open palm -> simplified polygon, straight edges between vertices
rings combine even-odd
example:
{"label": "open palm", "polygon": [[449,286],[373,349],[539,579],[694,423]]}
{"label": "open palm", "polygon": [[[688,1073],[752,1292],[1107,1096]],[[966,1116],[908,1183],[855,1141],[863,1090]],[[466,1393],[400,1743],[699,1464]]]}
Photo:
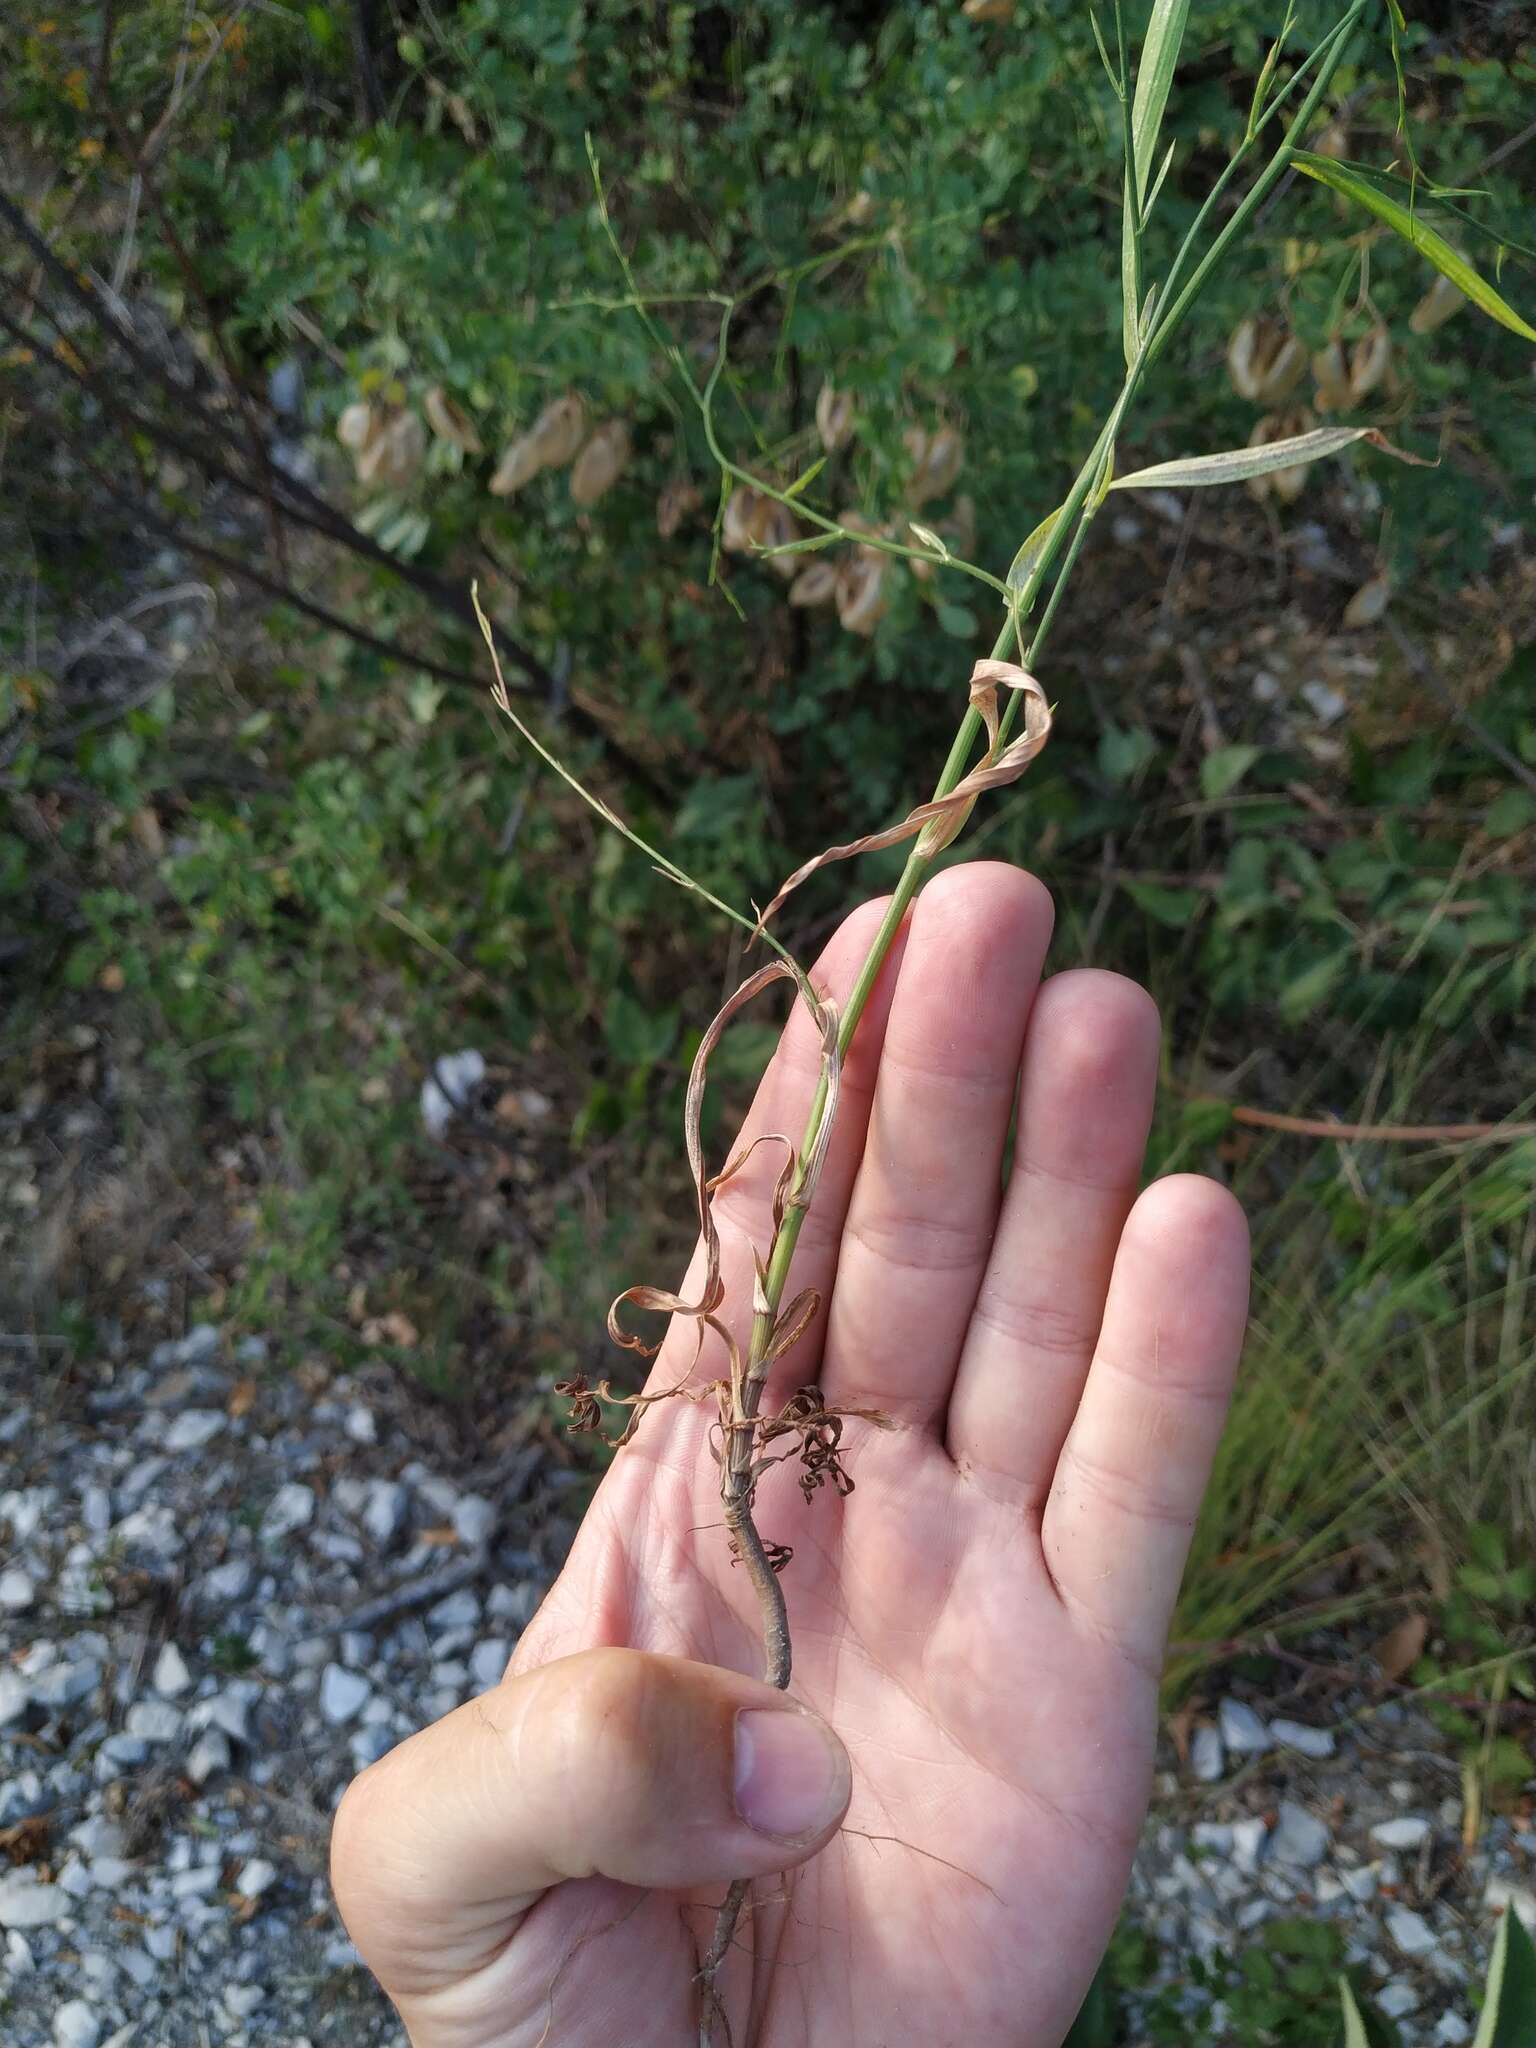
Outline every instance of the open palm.
{"label": "open palm", "polygon": [[[1115,976],[1081,971],[1038,982],[1051,922],[1045,890],[1015,869],[981,864],[949,871],[922,895],[866,1015],[845,1078],[836,1138],[791,1281],[822,1293],[819,1318],[777,1370],[763,1412],[814,1380],[832,1406],[878,1409],[895,1426],[846,1425],[850,1497],[800,1496],[792,1463],[764,1477],[755,1515],[764,1537],[794,1550],[784,1578],[794,1649],[792,1692],[835,1728],[852,1758],[852,1799],[843,1827],[819,1855],[780,1879],[759,1881],[718,1983],[735,2048],[801,2048],[833,2040],[871,2048],[1045,2048],[1065,2035],[1113,1921],[1146,1803],[1164,1634],[1238,1351],[1246,1303],[1246,1236],[1237,1205],[1210,1181],[1168,1178],[1135,1199],[1157,1068],[1157,1016],[1144,992]],[[471,2048],[682,2048],[698,2037],[696,1972],[725,1886],[667,1893],[586,1875],[517,1902],[469,1966],[401,2005],[424,2038]],[[602,1483],[563,1574],[519,1648],[514,1674],[594,1646],[626,1645],[754,1673],[763,1661],[755,1599],[724,1538],[707,1403],[656,1405]],[[715,1198],[730,1302],[750,1312],[752,1246],[768,1242],[773,1149]],[[746,1132],[799,1131],[816,1078],[816,1036],[798,1014],[758,1095]],[[850,983],[880,914],[869,905],[836,935],[814,978],[835,997]],[[676,1380],[695,1345],[692,1325],[669,1337],[652,1384]],[[1002,1167],[1016,1101],[1018,1138],[1005,1186]]]}

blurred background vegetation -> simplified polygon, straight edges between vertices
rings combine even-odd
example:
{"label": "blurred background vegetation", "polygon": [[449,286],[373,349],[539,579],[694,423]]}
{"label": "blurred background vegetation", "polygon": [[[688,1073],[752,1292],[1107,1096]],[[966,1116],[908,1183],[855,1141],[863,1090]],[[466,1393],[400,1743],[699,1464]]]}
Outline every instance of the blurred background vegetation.
{"label": "blurred background vegetation", "polygon": [[[466,595],[479,577],[525,713],[594,786],[711,887],[744,904],[825,843],[884,824],[928,792],[994,619],[963,577],[795,581],[717,532],[720,488],[697,415],[635,313],[595,206],[589,135],[633,274],[686,353],[708,368],[723,294],[738,303],[716,413],[731,453],[786,485],[824,456],[816,501],[899,533],[912,513],[997,574],[1064,490],[1120,385],[1118,114],[1081,0],[700,5],[654,0],[290,0],[14,5],[5,19],[0,238],[0,961],[10,989],[0,1173],[10,1327],[74,1348],[136,1344],[200,1314],[269,1337],[279,1358],[386,1356],[467,1420],[518,1408],[557,1444],[546,1387],[574,1363],[608,1369],[600,1317],[610,1295],[684,1251],[689,1203],[676,1136],[688,1057],[742,960],[733,935],[619,844],[491,718]],[[984,807],[960,848],[1031,864],[1058,898],[1057,966],[1092,960],[1148,979],[1167,1018],[1166,1081],[1150,1170],[1198,1166],[1236,1184],[1256,1222],[1260,1291],[1243,1387],[1186,1591],[1175,1683],[1332,1625],[1419,1685],[1451,1675],[1477,1798],[1515,1800],[1529,1779],[1532,1625],[1533,966],[1536,962],[1536,354],[1443,287],[1409,246],[1317,184],[1287,177],[1150,380],[1120,469],[1329,420],[1378,425],[1434,468],[1404,468],[1367,448],[1267,489],[1109,500],[1051,646],[1056,737],[1022,785]],[[1492,228],[1532,218],[1536,44],[1517,0],[1423,1],[1402,36],[1407,129],[1424,172]],[[1282,8],[1216,0],[1195,8],[1167,119],[1176,148],[1151,244],[1181,235],[1241,132]],[[1384,169],[1408,165],[1384,9],[1341,70],[1313,148]],[[899,853],[818,875],[792,902],[782,936],[807,958],[848,902],[889,882]],[[734,1115],[771,1040],[767,1023],[731,1035],[715,1115]],[[1536,280],[1515,249],[1499,288],[1531,318]],[[1290,49],[1333,18],[1306,0]]]}

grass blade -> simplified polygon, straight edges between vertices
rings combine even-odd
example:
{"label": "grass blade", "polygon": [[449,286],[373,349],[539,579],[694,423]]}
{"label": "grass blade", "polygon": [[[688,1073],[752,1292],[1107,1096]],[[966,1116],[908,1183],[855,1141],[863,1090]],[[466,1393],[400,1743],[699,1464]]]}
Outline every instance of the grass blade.
{"label": "grass blade", "polygon": [[1395,447],[1375,428],[1334,427],[1317,429],[1259,446],[1167,461],[1114,479],[1108,486],[1109,490],[1195,488],[1227,485],[1326,458],[1363,440],[1402,460],[1417,464],[1420,460]]}
{"label": "grass blade", "polygon": [[1490,1964],[1482,2019],[1472,2048],[1521,2048],[1536,2036],[1536,1949],[1512,1905],[1507,1904],[1501,1917]]}
{"label": "grass blade", "polygon": [[1340,1977],[1339,1987],[1344,2026],[1344,2048],[1369,2048],[1369,2041],[1362,2016],[1347,1979]]}
{"label": "grass blade", "polygon": [[1455,248],[1403,204],[1348,165],[1304,151],[1296,151],[1293,158],[1295,168],[1355,202],[1402,236],[1488,316],[1525,339],[1536,342],[1536,329],[1526,322]]}
{"label": "grass blade", "polygon": [[1190,0],[1155,0],[1138,66],[1132,115],[1135,172],[1138,203],[1144,198],[1159,134],[1188,19]]}

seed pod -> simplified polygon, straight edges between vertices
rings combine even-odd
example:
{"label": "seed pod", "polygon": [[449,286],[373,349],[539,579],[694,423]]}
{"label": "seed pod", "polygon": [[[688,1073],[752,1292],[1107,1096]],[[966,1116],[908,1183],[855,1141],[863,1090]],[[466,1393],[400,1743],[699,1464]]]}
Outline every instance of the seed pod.
{"label": "seed pod", "polygon": [[[760,500],[760,509],[754,524],[752,538],[757,550],[767,550],[787,546],[800,537],[800,530],[789,509],[777,501],[765,497]],[[768,555],[763,566],[786,581],[793,581],[798,575],[801,565],[799,558],[792,555]]]}
{"label": "seed pod", "polygon": [[1307,358],[1305,348],[1293,334],[1287,332],[1262,376],[1258,401],[1270,407],[1279,404],[1293,391],[1305,372]]}
{"label": "seed pod", "polygon": [[829,561],[821,560],[799,570],[788,594],[790,604],[798,608],[821,606],[833,600],[839,590],[839,568]]}
{"label": "seed pod", "polygon": [[511,442],[504,450],[488,485],[491,494],[501,497],[511,497],[536,475],[543,466],[530,436],[525,434]]}
{"label": "seed pod", "polygon": [[358,401],[348,405],[339,416],[336,431],[338,441],[355,455],[366,449],[382,424],[373,407],[365,401]]}
{"label": "seed pod", "polygon": [[726,552],[745,553],[750,551],[764,499],[759,493],[747,486],[740,485],[729,495],[722,518],[721,545]]}
{"label": "seed pod", "polygon": [[424,396],[423,405],[429,425],[437,436],[471,457],[483,453],[483,445],[475,426],[463,409],[438,386],[433,386]]}
{"label": "seed pod", "polygon": [[1233,331],[1227,347],[1227,362],[1230,378],[1238,395],[1253,402],[1270,405],[1279,403],[1293,390],[1305,367],[1305,353],[1300,343],[1277,322],[1267,317],[1247,316]]}
{"label": "seed pod", "polygon": [[1012,19],[1015,11],[1015,0],[962,0],[962,14],[970,20],[981,23],[1003,23]]}
{"label": "seed pod", "polygon": [[1374,624],[1383,616],[1389,604],[1391,593],[1390,581],[1386,573],[1377,573],[1356,591],[1345,608],[1342,622],[1345,629],[1354,630]]}
{"label": "seed pod", "polygon": [[395,414],[359,456],[357,462],[358,481],[366,485],[378,483],[397,490],[407,489],[419,473],[425,458],[427,443],[426,429],[414,410],[404,409]]}
{"label": "seed pod", "polygon": [[[1302,494],[1311,465],[1303,463],[1248,479],[1247,490],[1261,502],[1272,496],[1284,503],[1293,503]],[[1304,433],[1316,424],[1314,415],[1304,408],[1288,413],[1266,415],[1257,422],[1249,438],[1248,446],[1257,448]]]}
{"label": "seed pod", "polygon": [[1316,154],[1338,161],[1347,161],[1349,154],[1349,139],[1347,126],[1341,119],[1335,119],[1328,124],[1317,137],[1312,145]]}
{"label": "seed pod", "polygon": [[1415,335],[1426,335],[1433,332],[1457,314],[1467,302],[1464,294],[1444,274],[1437,274],[1428,290],[1415,307],[1407,324]]}
{"label": "seed pod", "polygon": [[824,448],[829,454],[838,452],[850,441],[854,433],[856,418],[852,399],[848,394],[838,392],[830,382],[825,382],[818,395],[815,411],[816,425]]}
{"label": "seed pod", "polygon": [[659,537],[666,539],[674,537],[687,517],[697,509],[701,502],[701,494],[697,486],[684,479],[677,479],[665,486],[657,500],[656,515],[656,526]]}
{"label": "seed pod", "polygon": [[1350,356],[1349,389],[1352,400],[1357,403],[1377,389],[1386,377],[1391,363],[1392,349],[1391,337],[1385,325],[1379,322],[1355,344]]}
{"label": "seed pod", "polygon": [[1316,412],[1325,413],[1347,409],[1352,401],[1348,368],[1342,343],[1334,338],[1312,358],[1312,372],[1315,384],[1313,403]]}
{"label": "seed pod", "polygon": [[631,452],[630,427],[621,419],[610,419],[596,429],[577,458],[571,472],[570,491],[573,502],[582,507],[592,506],[611,488],[628,464]]}
{"label": "seed pod", "polygon": [[886,582],[887,558],[877,550],[858,547],[838,570],[835,594],[839,620],[844,629],[863,637],[871,637],[887,607],[888,597]]}
{"label": "seed pod", "polygon": [[577,455],[586,433],[586,406],[579,393],[569,392],[545,406],[527,433],[538,455],[540,467],[562,467]]}
{"label": "seed pod", "polygon": [[964,443],[959,433],[953,427],[941,426],[930,434],[919,428],[909,429],[904,436],[904,443],[913,461],[913,474],[908,486],[908,502],[916,507],[945,494],[957,480],[964,464]]}

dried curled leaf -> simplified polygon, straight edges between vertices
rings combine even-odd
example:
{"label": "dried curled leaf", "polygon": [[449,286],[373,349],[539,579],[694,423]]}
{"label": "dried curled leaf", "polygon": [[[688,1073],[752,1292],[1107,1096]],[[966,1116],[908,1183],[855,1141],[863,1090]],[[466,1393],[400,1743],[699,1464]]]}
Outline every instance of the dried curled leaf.
{"label": "dried curled leaf", "polygon": [[[697,1301],[690,1301],[669,1290],[641,1284],[625,1290],[611,1304],[606,1325],[613,1342],[649,1358],[660,1348],[624,1328],[620,1313],[625,1305],[699,1321],[701,1343],[705,1327],[713,1329],[725,1342],[735,1380],[741,1372],[739,1352],[731,1333],[715,1317],[724,1300],[719,1238],[712,1211],[712,1193],[741,1169],[755,1146],[731,1161],[719,1176],[711,1177],[705,1167],[701,1130],[708,1061],[728,1026],[741,1009],[779,979],[798,979],[795,968],[780,958],[760,969],[735,990],[705,1030],[693,1063],[684,1104],[685,1148],[694,1189],[705,1269]],[[789,1207],[809,1205],[824,1164],[839,1092],[841,1065],[838,1050],[835,1005],[817,1001],[814,1012],[822,1037],[822,1058],[826,1087],[825,1107],[816,1142],[800,1172],[791,1143],[775,1134],[758,1142],[784,1142],[789,1158],[776,1186],[773,1205],[775,1229]]]}
{"label": "dried curled leaf", "polygon": [[469,456],[477,456],[483,453],[483,445],[477,430],[467,414],[440,386],[434,386],[424,395],[423,404],[428,423],[436,435]]}
{"label": "dried curled leaf", "polygon": [[856,424],[856,415],[852,399],[848,394],[837,391],[830,381],[824,383],[818,395],[815,410],[816,427],[824,448],[829,455],[840,451],[852,439]]}
{"label": "dried curled leaf", "polygon": [[[1047,744],[1053,717],[1042,685],[1017,664],[986,658],[975,663],[969,687],[970,705],[981,715],[989,739],[985,757],[947,795],[918,806],[898,824],[845,845],[831,847],[791,873],[759,918],[759,931],[765,927],[792,892],[817,871],[833,863],[897,844],[920,834],[918,851],[925,856],[935,855],[954,841],[980,794],[1014,783]],[[1024,731],[1004,746],[1001,741],[997,699],[999,688],[1021,691],[1024,703]]]}
{"label": "dried curled leaf", "polygon": [[598,427],[582,449],[572,468],[569,487],[572,501],[583,508],[593,505],[608,491],[627,467],[631,452],[630,427],[621,419],[611,419]]}

